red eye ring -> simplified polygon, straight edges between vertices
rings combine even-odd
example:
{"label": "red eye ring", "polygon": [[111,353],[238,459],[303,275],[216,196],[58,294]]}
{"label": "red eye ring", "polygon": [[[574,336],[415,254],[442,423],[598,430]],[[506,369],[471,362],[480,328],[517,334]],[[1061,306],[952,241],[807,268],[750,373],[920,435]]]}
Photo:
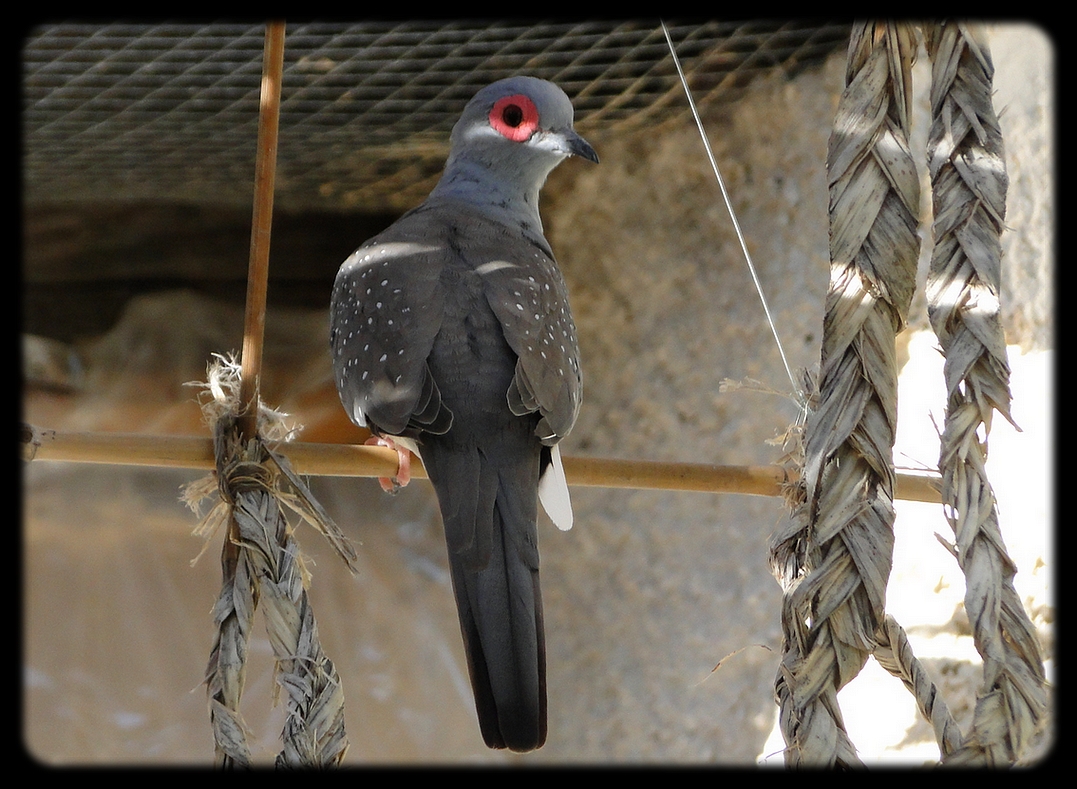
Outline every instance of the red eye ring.
{"label": "red eye ring", "polygon": [[494,105],[489,114],[490,125],[504,137],[515,142],[524,142],[537,130],[539,117],[537,109],[531,99],[521,93],[499,99]]}

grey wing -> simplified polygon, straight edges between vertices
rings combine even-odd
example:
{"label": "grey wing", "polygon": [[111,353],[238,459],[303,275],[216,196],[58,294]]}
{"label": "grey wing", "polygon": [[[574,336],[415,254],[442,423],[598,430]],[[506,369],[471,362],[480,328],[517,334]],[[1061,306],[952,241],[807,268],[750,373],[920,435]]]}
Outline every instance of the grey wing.
{"label": "grey wing", "polygon": [[502,325],[506,339],[518,357],[515,374],[507,394],[510,408],[517,415],[539,412],[541,417],[535,432],[543,443],[552,446],[568,434],[577,418],[582,397],[582,382],[576,329],[569,307],[567,288],[560,271],[545,246],[524,239],[509,260],[493,257],[477,269],[484,278],[487,299]]}
{"label": "grey wing", "polygon": [[441,268],[438,246],[394,226],[362,246],[345,261],[335,279],[330,312],[331,331],[330,338],[337,388],[345,410],[355,423],[389,435],[416,435],[421,431],[445,433],[451,424],[452,413],[443,403],[426,363],[442,321],[442,298],[438,284]]}

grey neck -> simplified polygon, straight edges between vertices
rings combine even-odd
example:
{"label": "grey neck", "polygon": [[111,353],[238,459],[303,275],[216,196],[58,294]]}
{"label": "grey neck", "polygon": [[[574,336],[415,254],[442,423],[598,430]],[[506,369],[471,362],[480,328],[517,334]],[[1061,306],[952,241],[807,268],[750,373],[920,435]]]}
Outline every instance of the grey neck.
{"label": "grey neck", "polygon": [[[513,228],[518,227],[542,237],[543,231],[538,208],[539,192],[551,167],[535,170],[536,161],[522,162],[525,166],[505,177],[501,172],[495,173],[486,161],[453,155],[449,159],[442,177],[429,197],[464,201],[475,207],[492,218]],[[528,178],[521,170],[532,169]]]}

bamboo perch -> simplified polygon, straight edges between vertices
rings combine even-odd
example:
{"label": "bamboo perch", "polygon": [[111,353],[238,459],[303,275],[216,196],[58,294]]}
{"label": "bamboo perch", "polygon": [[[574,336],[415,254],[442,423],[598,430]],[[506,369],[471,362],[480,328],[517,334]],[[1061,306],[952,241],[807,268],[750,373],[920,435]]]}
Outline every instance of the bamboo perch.
{"label": "bamboo perch", "polygon": [[[780,496],[787,477],[786,469],[772,465],[742,466],[579,457],[565,457],[563,461],[567,480],[572,486],[675,490],[771,496]],[[154,436],[116,433],[60,432],[26,426],[22,439],[23,459],[207,469],[214,467],[212,439],[190,436]],[[281,448],[297,472],[302,475],[364,477],[392,476],[397,470],[397,453],[390,448],[362,445],[289,442]],[[897,472],[896,495],[899,499],[935,503],[941,502],[937,486],[938,474],[933,472],[917,473]],[[412,477],[426,478],[426,472],[417,458],[412,467]]]}

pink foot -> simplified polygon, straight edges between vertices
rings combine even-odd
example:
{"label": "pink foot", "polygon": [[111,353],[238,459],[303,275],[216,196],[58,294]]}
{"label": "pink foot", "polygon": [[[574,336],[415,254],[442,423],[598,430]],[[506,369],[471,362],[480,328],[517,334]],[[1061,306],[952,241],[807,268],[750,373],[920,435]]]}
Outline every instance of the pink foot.
{"label": "pink foot", "polygon": [[364,442],[367,445],[375,445],[387,447],[395,450],[398,455],[398,467],[396,475],[392,477],[379,477],[379,483],[383,490],[390,493],[395,493],[410,482],[410,452],[398,445],[390,439],[378,436],[373,436]]}

